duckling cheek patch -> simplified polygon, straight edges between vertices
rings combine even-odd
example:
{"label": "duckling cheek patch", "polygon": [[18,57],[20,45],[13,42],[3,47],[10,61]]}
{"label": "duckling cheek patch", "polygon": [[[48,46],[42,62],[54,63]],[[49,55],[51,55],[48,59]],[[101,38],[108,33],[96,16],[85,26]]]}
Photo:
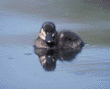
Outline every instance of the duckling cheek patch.
{"label": "duckling cheek patch", "polygon": [[46,57],[45,56],[41,56],[40,59],[42,65],[44,65],[46,62]]}
{"label": "duckling cheek patch", "polygon": [[44,30],[43,29],[42,27],[41,32],[43,36],[46,36],[46,34]]}
{"label": "duckling cheek patch", "polygon": [[39,34],[39,37],[44,40],[46,39],[46,34],[42,28]]}
{"label": "duckling cheek patch", "polygon": [[44,40],[45,40],[45,37],[43,35],[39,34],[39,37]]}

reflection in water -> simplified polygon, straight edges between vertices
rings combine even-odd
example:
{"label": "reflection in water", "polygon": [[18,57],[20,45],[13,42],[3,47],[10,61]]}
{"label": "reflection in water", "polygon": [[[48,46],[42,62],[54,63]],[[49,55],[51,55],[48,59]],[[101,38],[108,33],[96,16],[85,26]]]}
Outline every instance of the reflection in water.
{"label": "reflection in water", "polygon": [[56,66],[56,59],[57,59],[55,55],[56,55],[55,52],[55,50],[51,50],[50,48],[50,50],[44,49],[39,49],[35,48],[35,52],[39,57],[39,59],[42,65],[45,70],[50,71],[54,70]]}
{"label": "reflection in water", "polygon": [[78,49],[43,49],[34,47],[35,52],[39,57],[39,59],[43,67],[46,71],[53,71],[56,67],[56,63],[57,59],[63,61],[70,61],[74,59],[79,52],[81,52],[82,48]]}

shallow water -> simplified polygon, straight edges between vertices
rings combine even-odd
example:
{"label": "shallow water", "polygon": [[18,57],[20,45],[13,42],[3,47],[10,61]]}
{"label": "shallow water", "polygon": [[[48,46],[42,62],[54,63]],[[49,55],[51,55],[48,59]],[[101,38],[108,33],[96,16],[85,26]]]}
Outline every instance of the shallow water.
{"label": "shallow water", "polygon": [[[85,19],[79,20],[79,19],[74,21],[70,19],[72,17],[66,18],[65,19],[66,13],[65,13],[63,17],[62,14],[67,11],[65,11],[59,14],[58,16],[56,15],[52,17],[51,10],[48,15],[46,12],[46,18],[42,12],[42,10],[37,16],[33,15],[37,13],[34,12],[29,15],[26,8],[25,9],[21,9],[19,13],[22,13],[20,14],[15,13],[18,9],[16,6],[12,6],[16,3],[11,2],[10,6],[16,7],[14,11],[15,11],[15,12],[11,12],[12,9],[9,8],[9,4],[4,3],[5,8],[3,8],[1,4],[2,9],[0,12],[0,89],[34,89],[38,88],[41,89],[45,88],[52,89],[60,88],[67,89],[73,89],[73,87],[79,89],[109,89],[110,85],[110,55],[109,57],[110,51],[110,23],[107,19],[107,17],[102,18],[101,21],[96,21],[100,19],[100,17],[93,21],[89,21],[92,17],[89,19],[83,18]],[[34,41],[38,36],[39,31],[43,22],[45,22],[46,21],[51,21],[55,22],[58,31],[65,29],[68,30],[72,30],[72,31],[77,33],[83,40],[86,44],[83,48],[80,53],[77,54],[75,58],[71,59],[71,61],[65,60],[57,60],[55,69],[52,71],[46,71],[42,66],[39,59],[38,55],[35,54],[33,45]],[[55,13],[57,14],[60,12],[59,10]],[[83,22],[84,20],[88,20],[88,22]],[[61,6],[61,2],[57,1]],[[67,12],[72,14],[71,11]],[[48,8],[52,6],[50,6],[45,8]],[[50,17],[47,16],[50,14]],[[41,5],[45,6],[45,4]],[[100,16],[104,16],[106,15],[102,15]],[[105,16],[108,16],[108,12],[107,15]],[[85,8],[84,6],[83,9]],[[99,12],[98,15],[100,14]]]}

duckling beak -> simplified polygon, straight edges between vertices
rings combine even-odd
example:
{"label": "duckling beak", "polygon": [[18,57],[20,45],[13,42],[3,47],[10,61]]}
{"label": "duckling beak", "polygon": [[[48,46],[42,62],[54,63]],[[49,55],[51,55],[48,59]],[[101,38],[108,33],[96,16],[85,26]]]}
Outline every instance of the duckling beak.
{"label": "duckling beak", "polygon": [[47,34],[45,40],[45,41],[49,43],[52,42],[53,42],[52,35],[53,34]]}

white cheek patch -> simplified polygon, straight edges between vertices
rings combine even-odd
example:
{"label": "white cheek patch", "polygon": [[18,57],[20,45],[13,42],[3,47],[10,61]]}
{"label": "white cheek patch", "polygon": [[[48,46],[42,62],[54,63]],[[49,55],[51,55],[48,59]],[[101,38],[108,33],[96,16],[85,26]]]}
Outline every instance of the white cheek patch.
{"label": "white cheek patch", "polygon": [[40,60],[43,66],[46,62],[46,60],[45,56],[41,56],[43,57],[40,57]]}
{"label": "white cheek patch", "polygon": [[41,62],[42,60],[43,62],[46,57],[45,56],[41,56],[40,58]]}
{"label": "white cheek patch", "polygon": [[46,36],[46,34],[43,29],[42,27],[41,32],[41,34],[44,36]]}
{"label": "white cheek patch", "polygon": [[44,40],[45,40],[46,34],[43,29],[44,28],[42,28],[39,34],[39,37]]}

